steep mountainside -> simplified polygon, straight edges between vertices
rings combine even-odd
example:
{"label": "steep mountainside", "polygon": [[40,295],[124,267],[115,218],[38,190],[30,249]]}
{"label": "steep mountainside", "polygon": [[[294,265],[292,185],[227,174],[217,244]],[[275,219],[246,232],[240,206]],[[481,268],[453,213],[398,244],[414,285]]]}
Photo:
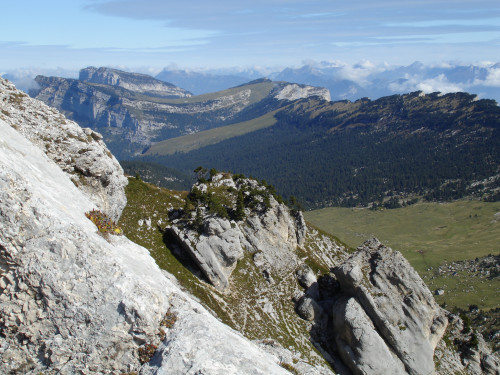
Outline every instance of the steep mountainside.
{"label": "steep mountainside", "polygon": [[[358,204],[367,205],[374,201],[378,205],[389,204],[388,199],[394,195],[399,198],[390,202],[394,207],[417,196],[424,196],[430,200],[452,199],[472,195],[488,200],[498,200],[500,183],[500,108],[492,100],[479,100],[473,95],[462,93],[441,95],[437,93],[427,95],[417,92],[412,94],[390,96],[376,100],[362,99],[355,102],[329,102],[313,99],[295,101],[275,113],[276,123],[272,126],[184,153],[166,156],[147,154],[142,158],[188,171],[199,165],[208,165],[225,170],[236,170],[265,179],[287,196],[293,195],[309,207],[336,205],[354,206]],[[189,143],[196,144],[194,137]]]}
{"label": "steep mountainside", "polygon": [[88,68],[81,71],[81,80],[37,76],[35,80],[41,89],[30,91],[30,95],[62,111],[70,118],[83,125],[99,131],[114,154],[120,159],[139,153],[153,142],[246,120],[260,116],[282,106],[288,101],[313,96],[319,96],[329,101],[329,92],[325,89],[265,80],[260,80],[220,92],[192,97],[187,96],[171,98],[172,88],[151,77],[101,68]]}
{"label": "steep mountainside", "polygon": [[[440,308],[424,284],[402,255],[371,239],[352,254],[335,240],[307,226],[298,210],[286,207],[270,185],[240,176],[211,171],[208,181],[200,171],[199,180],[188,194],[171,192],[167,199],[164,190],[130,177],[128,204],[122,215],[123,229],[97,208],[86,187],[110,172],[118,182],[125,179],[118,165],[94,133],[81,129],[52,109],[20,93],[12,85],[0,79],[0,265],[0,372],[15,374],[103,374],[287,374],[332,375],[329,364],[342,374],[358,374],[377,369],[384,373],[409,374],[498,373],[499,360],[491,353],[480,336],[469,329],[459,318]],[[78,155],[110,159],[97,174],[92,171],[80,185],[72,180],[71,165],[75,171],[81,163]],[[114,197],[124,194],[123,184],[119,187],[111,183],[96,186],[116,192],[102,195],[116,217],[123,213]],[[140,242],[164,244],[147,250],[123,236],[127,231]],[[53,134],[38,144],[27,139],[38,131],[38,123],[42,134]],[[205,308],[186,291],[194,290]],[[60,147],[61,155],[54,154],[52,141]]]}

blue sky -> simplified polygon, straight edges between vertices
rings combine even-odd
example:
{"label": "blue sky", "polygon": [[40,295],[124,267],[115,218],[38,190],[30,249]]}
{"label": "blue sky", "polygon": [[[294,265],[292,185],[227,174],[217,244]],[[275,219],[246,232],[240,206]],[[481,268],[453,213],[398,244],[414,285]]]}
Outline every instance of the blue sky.
{"label": "blue sky", "polygon": [[159,68],[175,63],[182,67],[275,66],[296,66],[306,61],[338,60],[353,63],[366,60],[376,63],[409,64],[417,60],[426,63],[437,63],[445,61],[472,63],[483,61],[500,62],[500,1],[442,0],[379,0],[375,1],[361,0],[342,1],[332,0],[255,0],[251,1],[217,0],[166,1],[162,0],[15,0],[1,3],[2,19],[0,26],[0,71],[25,67],[75,69],[88,66],[143,67]]}

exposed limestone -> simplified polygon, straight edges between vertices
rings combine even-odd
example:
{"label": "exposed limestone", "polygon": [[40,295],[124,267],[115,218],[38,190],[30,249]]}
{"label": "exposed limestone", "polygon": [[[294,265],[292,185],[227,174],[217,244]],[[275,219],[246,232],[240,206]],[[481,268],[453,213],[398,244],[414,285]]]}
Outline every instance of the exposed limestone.
{"label": "exposed limestone", "polygon": [[[434,300],[431,293],[415,271],[401,254],[392,250],[374,239],[364,243],[356,253],[334,270],[336,276],[344,293],[357,299],[387,346],[387,350],[393,351],[405,365],[406,371],[410,374],[431,374],[434,370],[434,364],[433,359],[434,349],[441,338],[447,326],[447,321],[445,313]],[[348,335],[344,332],[339,332],[340,337]]]}
{"label": "exposed limestone", "polygon": [[315,283],[317,283],[317,279],[315,275],[309,266],[305,265],[303,265],[297,269],[296,273],[297,279],[300,284],[304,289],[308,289],[309,288]]}
{"label": "exposed limestone", "polygon": [[124,188],[127,182],[122,169],[115,157],[111,154],[104,143],[100,134],[88,128],[83,129],[77,124],[64,118],[60,113],[37,100],[32,99],[22,92],[16,89],[14,85],[0,78],[0,104],[1,118],[35,144],[64,171],[79,188],[94,202],[98,209],[106,213],[114,220],[118,220],[126,203]]}
{"label": "exposed limestone", "polygon": [[283,100],[284,99],[291,101],[314,96],[317,96],[324,100],[329,101],[331,100],[330,91],[325,88],[305,85],[291,84],[287,84],[279,88],[275,94],[275,98]]}
{"label": "exposed limestone", "polygon": [[[85,217],[84,213],[94,207],[94,203],[77,188],[55,163],[12,127],[0,119],[0,255],[2,287],[0,295],[0,372],[29,374],[54,373],[121,374],[131,372],[166,374],[202,373],[207,374],[287,374],[274,357],[266,354],[236,332],[223,325],[171,282],[157,266],[148,251],[123,237],[109,236],[105,238],[97,232],[94,224]],[[159,347],[150,364],[141,366],[137,349],[145,344],[155,344]],[[168,312],[176,317],[163,325],[162,321]],[[166,331],[162,344],[158,331]]]}
{"label": "exposed limestone", "polygon": [[384,341],[379,335],[372,322],[355,298],[349,298],[337,302],[334,307],[334,328],[337,333],[336,340],[338,351],[343,361],[351,370],[355,375],[370,374],[400,375],[405,373],[404,365],[398,358],[388,347]]}
{"label": "exposed limestone", "polygon": [[[192,257],[207,278],[215,287],[223,290],[229,287],[229,279],[238,261],[244,257],[245,252],[254,254],[254,261],[258,268],[266,275],[271,283],[270,270],[281,272],[293,271],[300,263],[295,251],[296,247],[304,243],[306,233],[306,226],[301,213],[293,214],[286,205],[278,203],[274,197],[266,192],[266,188],[258,184],[256,180],[244,179],[239,179],[236,184],[231,177],[225,177],[221,174],[216,174],[209,183],[197,183],[192,190],[204,195],[204,201],[209,200],[213,194],[208,190],[222,187],[230,189],[225,199],[232,199],[236,192],[245,190],[245,194],[250,195],[250,190],[258,192],[257,199],[259,208],[255,210],[246,207],[246,218],[237,221],[218,216],[210,211],[209,207],[212,203],[199,203],[196,212],[192,212],[187,222],[177,220],[175,225],[167,227],[166,230],[173,238]],[[201,221],[203,225],[202,230],[193,223],[197,220]],[[263,196],[268,198],[268,207],[264,207]],[[201,216],[197,219],[192,217],[197,215]]]}
{"label": "exposed limestone", "polygon": [[89,67],[84,69],[80,70],[79,76],[79,80],[82,81],[107,85],[122,87],[129,90],[136,91],[140,91],[146,94],[162,97],[179,98],[189,97],[193,95],[187,91],[172,84],[161,81],[145,74],[131,73],[109,68],[101,67],[102,68]]}

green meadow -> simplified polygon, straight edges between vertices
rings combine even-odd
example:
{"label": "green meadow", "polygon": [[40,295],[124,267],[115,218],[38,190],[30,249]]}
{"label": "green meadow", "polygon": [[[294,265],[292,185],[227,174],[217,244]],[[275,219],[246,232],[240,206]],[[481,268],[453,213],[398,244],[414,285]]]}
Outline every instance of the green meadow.
{"label": "green meadow", "polygon": [[306,220],[321,229],[334,235],[349,246],[356,247],[369,238],[376,237],[385,244],[402,253],[422,277],[432,291],[441,288],[445,290],[445,295],[435,297],[439,303],[445,303],[450,308],[455,307],[466,308],[472,304],[476,304],[482,309],[500,308],[500,283],[498,278],[489,278],[468,272],[458,272],[454,275],[438,272],[439,265],[448,266],[451,262],[472,259],[492,254],[500,254],[500,202],[483,202],[471,200],[461,200],[449,203],[421,203],[399,209],[374,211],[367,209],[331,207],[304,213]]}
{"label": "green meadow", "polygon": [[200,132],[179,137],[169,139],[153,144],[145,155],[171,155],[180,152],[186,153],[190,151],[210,145],[215,144],[227,139],[239,136],[268,127],[273,126],[276,122],[274,115],[277,111],[273,111],[262,116],[251,120],[235,124],[223,126]]}

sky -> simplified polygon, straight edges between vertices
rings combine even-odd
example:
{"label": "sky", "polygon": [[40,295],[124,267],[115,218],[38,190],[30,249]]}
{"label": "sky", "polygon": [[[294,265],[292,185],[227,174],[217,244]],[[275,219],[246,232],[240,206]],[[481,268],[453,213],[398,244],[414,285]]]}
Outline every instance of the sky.
{"label": "sky", "polygon": [[75,70],[88,66],[105,66],[150,69],[157,69],[174,64],[186,68],[245,66],[298,66],[308,61],[342,61],[353,63],[367,60],[371,62],[407,65],[415,61],[434,63],[454,61],[459,63],[500,62],[500,1],[464,0],[270,0],[239,1],[235,0],[185,0],[3,0],[0,4],[2,15],[0,26],[0,72],[22,68],[64,69]]}

